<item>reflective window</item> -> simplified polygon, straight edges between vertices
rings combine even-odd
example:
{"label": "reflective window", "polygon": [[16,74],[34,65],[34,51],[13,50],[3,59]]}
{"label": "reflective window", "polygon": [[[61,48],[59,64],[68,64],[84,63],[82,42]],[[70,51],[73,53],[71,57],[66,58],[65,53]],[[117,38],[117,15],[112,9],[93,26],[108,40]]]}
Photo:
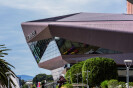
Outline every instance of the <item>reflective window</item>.
{"label": "reflective window", "polygon": [[41,58],[47,47],[47,46],[52,39],[52,38],[49,39],[47,39],[33,42],[28,43],[29,46],[32,52],[33,56],[34,56],[36,61],[37,61],[38,64],[39,62],[41,59]]}
{"label": "reflective window", "polygon": [[112,50],[101,48],[99,48],[96,52],[102,53],[105,54],[117,54],[122,52]]}
{"label": "reflective window", "polygon": [[61,54],[66,55],[80,54],[89,54],[91,50],[92,51],[96,51],[99,47],[91,46],[87,44],[80,43],[76,42],[72,42],[72,41],[61,38],[56,39],[55,37],[55,41],[56,40],[58,46],[61,53]]}
{"label": "reflective window", "polygon": [[38,62],[36,63],[47,61],[45,60],[49,60],[56,57],[63,55],[68,55],[83,54],[109,54],[122,53],[120,52],[107,49],[105,49],[94,46],[87,44],[76,42],[72,41],[57,37],[54,38],[51,38],[37,41],[28,43],[29,46],[32,52],[33,56],[34,56],[36,61]]}
{"label": "reflective window", "polygon": [[117,51],[107,49],[101,48],[87,44],[76,42],[68,40],[62,38],[56,37],[55,39],[59,48],[60,51],[62,55],[66,55],[81,54],[111,54],[122,53]]}
{"label": "reflective window", "polygon": [[40,62],[45,62],[43,61],[49,60],[56,57],[61,56],[60,52],[56,43],[55,40],[51,40],[53,41],[50,41],[42,57]]}

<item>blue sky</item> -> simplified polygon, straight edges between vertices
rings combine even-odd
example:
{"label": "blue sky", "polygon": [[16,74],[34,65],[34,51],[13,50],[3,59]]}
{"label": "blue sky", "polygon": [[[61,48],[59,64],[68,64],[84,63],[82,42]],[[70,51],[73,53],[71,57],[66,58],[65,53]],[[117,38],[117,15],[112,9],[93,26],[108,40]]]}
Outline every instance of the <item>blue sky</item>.
{"label": "blue sky", "polygon": [[8,51],[9,55],[4,58],[4,59],[16,67],[12,70],[18,75],[22,75],[22,74],[34,76],[40,73],[52,74],[51,73],[51,72],[47,70],[39,68],[37,65],[35,60],[30,51],[28,46],[27,45],[22,31],[21,24],[22,22],[39,19],[56,16],[67,14],[75,13],[80,12],[107,13],[126,13],[126,0],[0,0],[0,44],[5,44],[7,48],[11,49],[11,51]]}

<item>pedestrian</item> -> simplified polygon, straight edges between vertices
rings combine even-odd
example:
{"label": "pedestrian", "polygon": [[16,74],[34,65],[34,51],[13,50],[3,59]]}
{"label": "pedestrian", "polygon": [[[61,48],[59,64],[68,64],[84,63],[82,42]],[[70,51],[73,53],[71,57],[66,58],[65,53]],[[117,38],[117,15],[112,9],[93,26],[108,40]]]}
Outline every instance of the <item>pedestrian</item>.
{"label": "pedestrian", "polygon": [[43,88],[45,88],[45,81],[44,81],[41,83],[42,87]]}
{"label": "pedestrian", "polygon": [[60,84],[59,85],[58,88],[62,88],[61,87],[66,81],[66,79],[62,76],[60,76],[59,81],[56,82]]}

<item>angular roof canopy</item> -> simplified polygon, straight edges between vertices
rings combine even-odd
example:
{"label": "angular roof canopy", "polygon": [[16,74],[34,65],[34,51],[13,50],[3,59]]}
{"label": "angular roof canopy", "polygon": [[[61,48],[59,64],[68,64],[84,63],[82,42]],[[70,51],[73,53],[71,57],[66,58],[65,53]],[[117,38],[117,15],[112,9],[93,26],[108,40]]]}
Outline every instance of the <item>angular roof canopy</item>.
{"label": "angular roof canopy", "polygon": [[55,17],[44,19],[26,22],[22,23],[22,26],[24,34],[26,38],[26,41],[29,42],[36,41],[53,37],[55,37],[55,36],[70,40],[78,42],[84,43],[109,49],[124,52],[133,52],[133,15],[123,14],[117,14],[99,13],[77,13],[73,14]]}
{"label": "angular roof canopy", "polygon": [[43,19],[31,21],[28,22],[86,22],[101,21],[133,21],[133,15],[129,14],[118,14],[104,13],[76,13],[74,14],[65,15],[61,16],[55,17]]}

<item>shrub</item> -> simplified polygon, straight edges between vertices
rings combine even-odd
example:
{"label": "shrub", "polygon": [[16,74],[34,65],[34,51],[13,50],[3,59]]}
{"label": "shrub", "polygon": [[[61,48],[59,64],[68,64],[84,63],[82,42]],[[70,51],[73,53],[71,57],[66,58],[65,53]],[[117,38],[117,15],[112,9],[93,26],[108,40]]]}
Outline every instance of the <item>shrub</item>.
{"label": "shrub", "polygon": [[119,87],[117,88],[126,88],[125,82],[119,82]]}
{"label": "shrub", "polygon": [[118,80],[112,79],[113,80],[109,80],[108,83],[108,88],[116,88],[118,85]]}
{"label": "shrub", "polygon": [[133,86],[133,82],[129,82],[129,86]]}
{"label": "shrub", "polygon": [[58,85],[55,87],[58,88]]}
{"label": "shrub", "polygon": [[84,61],[83,61],[81,62],[80,62],[76,64],[73,65],[70,69],[70,75],[71,81],[72,83],[76,83],[77,82],[77,78],[76,74],[79,73],[80,73],[78,76],[79,83],[80,82],[82,82],[82,67],[84,63]]}
{"label": "shrub", "polygon": [[22,88],[28,88],[28,85],[24,84]]}
{"label": "shrub", "polygon": [[37,85],[33,84],[32,88],[36,88],[36,86]]}
{"label": "shrub", "polygon": [[108,88],[108,80],[106,80],[102,82],[100,86],[103,88]]}
{"label": "shrub", "polygon": [[72,84],[66,84],[62,86],[65,88],[73,88]]}
{"label": "shrub", "polygon": [[115,64],[114,60],[107,58],[97,57],[95,58],[87,59],[84,63],[82,70],[82,73],[84,82],[86,82],[86,77],[87,73],[83,71],[88,71],[86,70],[90,71],[88,74],[88,82],[90,86],[96,86],[100,85],[101,82],[105,80],[116,79],[117,79],[118,76],[116,62]]}
{"label": "shrub", "polygon": [[71,77],[70,75],[71,71],[70,68],[66,73],[65,78],[67,81],[67,83],[71,83],[71,79],[70,81]]}

